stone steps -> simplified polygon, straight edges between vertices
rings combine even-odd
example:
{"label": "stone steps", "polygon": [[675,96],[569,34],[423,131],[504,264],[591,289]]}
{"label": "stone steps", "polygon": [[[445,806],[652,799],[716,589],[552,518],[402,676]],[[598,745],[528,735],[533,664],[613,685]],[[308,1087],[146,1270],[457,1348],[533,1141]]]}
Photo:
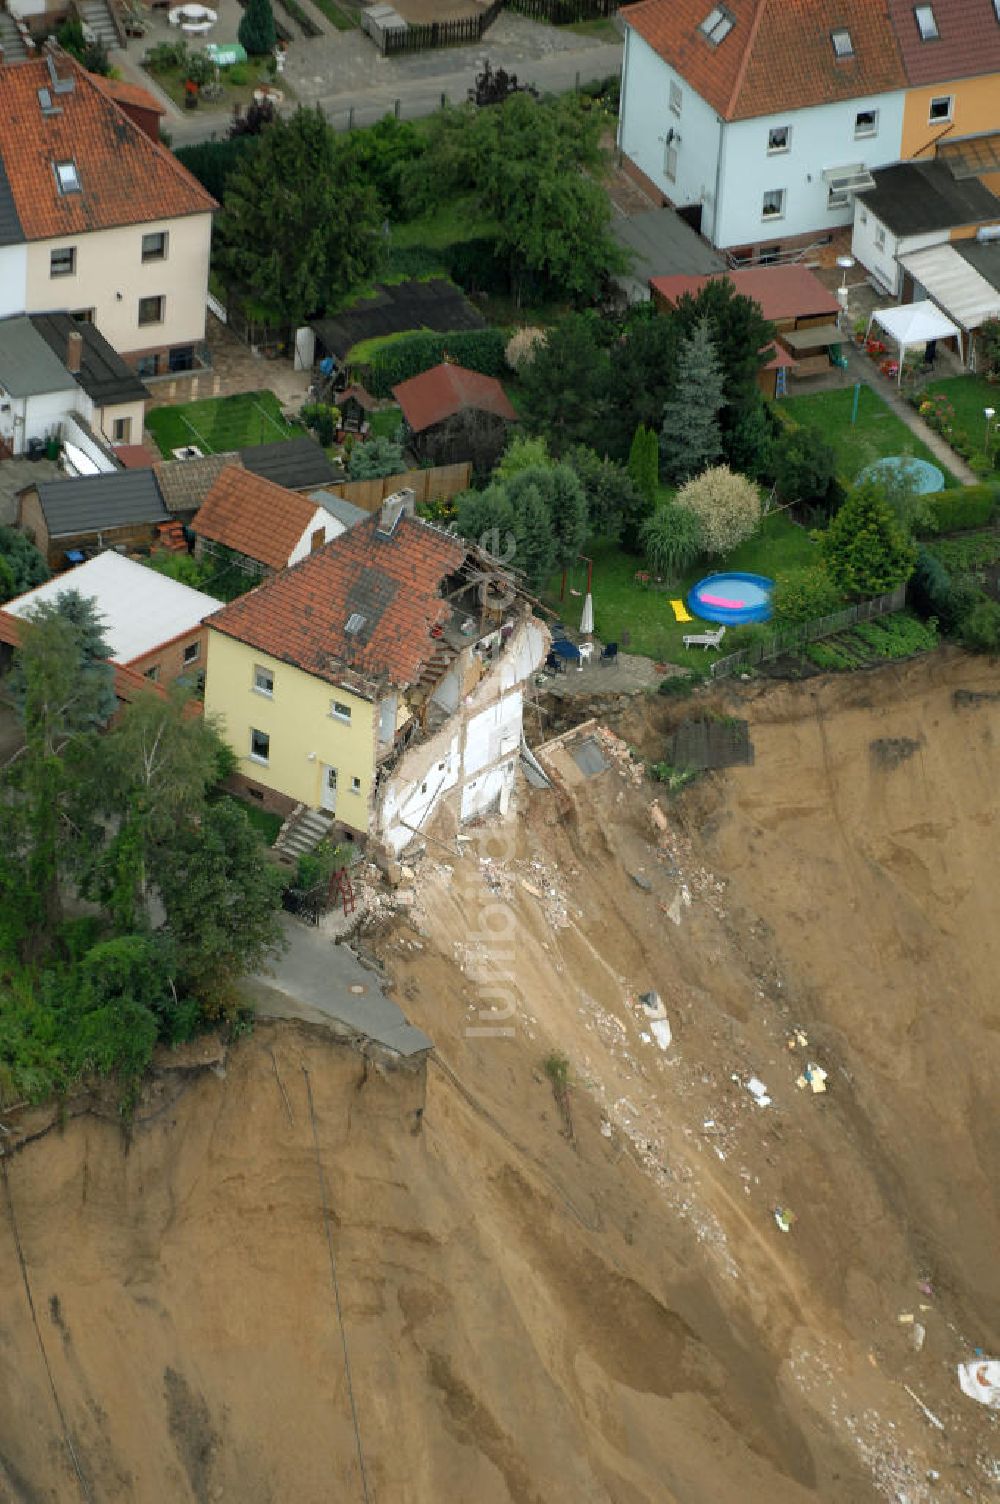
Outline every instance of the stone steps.
{"label": "stone steps", "polygon": [[326,812],[304,808],[290,817],[276,840],[274,849],[282,855],[295,859],[313,850],[329,834],[333,824],[333,817]]}

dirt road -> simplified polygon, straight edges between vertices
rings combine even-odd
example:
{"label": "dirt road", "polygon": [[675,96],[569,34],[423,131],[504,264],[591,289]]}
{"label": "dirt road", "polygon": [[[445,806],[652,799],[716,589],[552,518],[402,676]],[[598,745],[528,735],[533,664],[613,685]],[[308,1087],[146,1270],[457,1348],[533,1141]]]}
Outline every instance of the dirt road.
{"label": "dirt road", "polygon": [[[224,1069],[158,1087],[125,1155],[116,1126],[82,1117],[12,1157],[8,1181],[38,1328],[33,1325],[8,1221],[0,1241],[0,1499],[319,1501],[371,1498],[382,1504],[859,1504],[987,1500],[998,1495],[1000,1445],[992,1416],[959,1393],[954,1364],[999,1343],[998,1182],[995,838],[1000,671],[984,663],[944,653],[898,670],[806,685],[734,687],[716,709],[749,718],[756,763],[696,783],[651,820],[652,788],[622,759],[595,777],[525,794],[515,823],[479,830],[462,860],[422,866],[413,909],[374,939],[409,1017],[435,1040],[440,1060],[421,1076],[366,1069],[356,1055],[301,1026],[266,1024],[231,1052]],[[650,700],[638,714],[628,739],[654,754],[677,707]],[[662,1050],[638,995],[656,988],[673,1035]],[[809,1061],[828,1071],[825,1095],[794,1084]],[[558,1051],[569,1063],[565,1099],[544,1066]]]}

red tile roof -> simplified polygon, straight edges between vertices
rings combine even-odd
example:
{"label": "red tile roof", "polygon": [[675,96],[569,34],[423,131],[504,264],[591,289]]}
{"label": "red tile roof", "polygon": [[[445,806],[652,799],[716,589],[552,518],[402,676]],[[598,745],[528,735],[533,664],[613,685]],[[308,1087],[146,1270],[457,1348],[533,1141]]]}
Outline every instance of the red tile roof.
{"label": "red tile roof", "polygon": [[[838,300],[809,269],[800,265],[791,264],[740,269],[712,275],[729,277],[737,293],[757,301],[765,318],[772,321],[799,318],[827,316],[835,319],[839,312]],[[670,275],[650,278],[650,287],[660,298],[672,304],[685,294],[696,295],[711,278],[707,276]]]}
{"label": "red tile roof", "polygon": [[392,390],[412,431],[418,433],[466,409],[472,409],[491,413],[513,422],[517,416],[499,380],[453,364],[442,363],[395,386]]}
{"label": "red tile roof", "polygon": [[316,513],[317,504],[304,495],[291,491],[235,465],[228,465],[212,485],[191,525],[195,533],[277,570],[287,567],[291,555]]}
{"label": "red tile roof", "polygon": [[[59,52],[56,64],[59,78],[74,80],[72,91],[55,95],[45,59],[0,66],[0,156],[24,238],[30,241],[209,212],[218,205],[166,147],[150,139],[70,56]],[[81,190],[61,194],[56,182],[54,163],[75,162]],[[43,114],[38,89],[48,89],[58,113]]]}
{"label": "red tile roof", "polygon": [[97,75],[91,75],[98,88],[110,98],[120,105],[130,105],[143,110],[154,112],[161,117],[166,113],[164,106],[145,88],[124,80],[116,80]]}
{"label": "red tile roof", "polygon": [[[379,532],[381,513],[376,513],[293,567],[278,574],[208,619],[208,626],[334,685],[375,680],[402,688],[415,683],[437,644],[430,631],[449,617],[449,608],[439,592],[443,580],[460,566],[468,552],[465,543],[410,515],[401,516],[391,537]],[[345,629],[352,616],[362,618],[358,631],[349,635]]]}
{"label": "red tile roof", "polygon": [[[717,113],[727,120],[750,118],[905,88],[907,82],[899,47],[888,13],[888,0],[729,0],[724,0],[736,23],[728,34],[714,47],[699,29],[713,8],[713,0],[645,0],[622,11],[623,18]],[[853,43],[853,57],[837,59],[830,37],[833,29],[848,29]]]}
{"label": "red tile roof", "polygon": [[937,39],[925,42],[921,40],[915,17],[913,0],[888,0],[909,81],[914,85],[941,83],[954,79],[1000,72],[1000,25],[992,0],[930,0],[939,35]]}
{"label": "red tile roof", "polygon": [[153,467],[158,455],[145,444],[115,445],[114,453],[116,458],[125,469],[149,469]]}

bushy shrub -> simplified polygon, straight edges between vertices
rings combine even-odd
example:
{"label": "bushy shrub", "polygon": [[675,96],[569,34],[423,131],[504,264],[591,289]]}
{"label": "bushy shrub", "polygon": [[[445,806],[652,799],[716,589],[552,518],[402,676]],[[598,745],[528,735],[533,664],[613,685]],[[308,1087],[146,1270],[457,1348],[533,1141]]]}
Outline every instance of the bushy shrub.
{"label": "bushy shrub", "polygon": [[973,651],[996,655],[1000,650],[1000,603],[987,599],[981,599],[965,615],[960,626],[960,634],[963,645]]}
{"label": "bushy shrub", "polygon": [[775,442],[773,450],[773,472],[778,491],[783,501],[800,501],[810,505],[825,505],[836,473],[836,452],[817,428],[809,426],[784,428]]}
{"label": "bushy shrub", "polygon": [[358,368],[351,373],[375,396],[383,397],[390,395],[392,387],[435,366],[447,357],[466,368],[497,377],[502,376],[506,370],[504,333],[493,328],[449,334],[418,333],[392,343],[376,354],[368,366]]}
{"label": "bushy shrub", "polygon": [[662,501],[641,525],[641,537],[643,550],[653,572],[671,584],[699,557],[703,548],[701,520],[695,512],[684,506],[668,501]]}
{"label": "bushy shrub", "polygon": [[144,57],[145,66],[153,72],[161,72],[176,68],[183,68],[188,59],[188,50],[186,41],[179,39],[162,42],[148,50]]}
{"label": "bushy shrub", "polygon": [[874,597],[890,591],[907,580],[912,572],[916,556],[916,547],[903,531],[886,502],[880,486],[866,482],[856,487],[835,516],[822,539],[823,558],[830,577],[850,600]]}
{"label": "bushy shrub", "polygon": [[[227,68],[225,75],[226,81],[235,87],[246,86],[250,80],[249,68],[243,63],[237,63]],[[273,118],[273,105],[270,106],[272,118]],[[245,132],[251,134],[260,133],[256,132]]]}
{"label": "bushy shrub", "polygon": [[843,603],[843,596],[821,563],[778,574],[772,595],[774,614],[781,622],[796,623],[807,622],[833,614]]}
{"label": "bushy shrub", "polygon": [[534,358],[538,345],[545,342],[545,331],[539,327],[525,326],[516,330],[508,342],[505,352],[507,364],[514,372],[519,372],[523,366],[527,366]]}
{"label": "bushy shrub", "polygon": [[257,148],[259,138],[245,135],[231,139],[178,147],[175,153],[176,157],[217,201],[221,202],[224,197],[228,178],[247,156]]}
{"label": "bushy shrub", "polygon": [[328,447],[334,443],[336,431],[341,416],[339,409],[320,402],[303,404],[300,413],[301,420],[315,433],[318,442],[324,447]]}
{"label": "bushy shrub", "polygon": [[948,533],[988,526],[997,511],[998,492],[996,487],[984,483],[943,490],[927,498],[931,518],[928,524],[917,530],[924,536],[936,533]]}
{"label": "bushy shrub", "polygon": [[210,82],[215,78],[216,66],[204,52],[195,52],[190,54],[187,60],[186,78],[200,87]]}
{"label": "bushy shrub", "polygon": [[693,512],[700,519],[704,552],[716,555],[726,555],[753,535],[761,519],[761,497],[757,485],[744,476],[733,472],[725,464],[711,468],[686,483],[677,494],[677,505]]}
{"label": "bushy shrub", "polygon": [[404,469],[402,448],[385,437],[377,436],[364,443],[357,444],[352,448],[348,464],[348,474],[353,481],[385,477],[400,474]]}

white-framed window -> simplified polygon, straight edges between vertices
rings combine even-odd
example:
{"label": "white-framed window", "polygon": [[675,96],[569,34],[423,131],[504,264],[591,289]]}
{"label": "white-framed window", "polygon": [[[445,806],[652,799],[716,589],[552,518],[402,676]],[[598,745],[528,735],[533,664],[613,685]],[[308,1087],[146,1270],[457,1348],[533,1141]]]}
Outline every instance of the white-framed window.
{"label": "white-framed window", "polygon": [[669,109],[678,117],[682,114],[683,98],[683,93],[679,85],[676,81],[671,80],[669,86]]}
{"label": "white-framed window", "polygon": [[932,6],[928,4],[919,4],[914,9],[914,15],[918,31],[922,41],[930,41],[939,39],[940,35]]}
{"label": "white-framed window", "polygon": [[50,255],[50,276],[54,277],[75,275],[76,266],[76,247],[61,247],[51,250]]}
{"label": "white-framed window", "polygon": [[250,734],[250,745],[249,758],[254,762],[265,765],[269,764],[270,742],[270,734],[251,727]]}
{"label": "white-framed window", "polygon": [[839,28],[831,31],[831,40],[836,59],[841,60],[854,57],[854,47],[850,31],[845,28]]}
{"label": "white-framed window", "polygon": [[162,323],[164,318],[165,300],[164,296],[148,296],[139,299],[138,310],[138,322],[139,326]]}
{"label": "white-framed window", "polygon": [[351,780],[351,792],[357,794],[361,793],[361,777],[353,776]]}
{"label": "white-framed window", "polygon": [[168,232],[162,231],[143,234],[141,245],[141,258],[143,262],[166,259],[168,244]]}
{"label": "white-framed window", "polygon": [[775,154],[787,152],[790,148],[791,132],[791,127],[784,125],[770,128],[768,133],[767,150],[769,154]]}
{"label": "white-framed window", "polygon": [[330,713],[332,717],[346,723],[350,723],[352,714],[352,710],[351,706],[345,703],[334,700],[331,703]]}
{"label": "white-framed window", "polygon": [[850,202],[850,195],[849,191],[841,188],[840,189],[830,186],[828,193],[828,209],[839,209],[847,206]]}
{"label": "white-framed window", "polygon": [[878,133],[879,110],[875,109],[866,109],[857,112],[855,118],[854,134],[856,139],[875,137]]}
{"label": "white-framed window", "polygon": [[112,429],[112,443],[117,444],[129,444],[131,440],[132,417],[120,417],[113,420]]}
{"label": "white-framed window", "polygon": [[874,231],[874,242],[876,249],[884,252],[886,240],[886,231],[883,225],[877,224]]}
{"label": "white-framed window", "polygon": [[785,200],[786,194],[784,189],[767,190],[763,195],[761,215],[762,220],[773,220],[783,218],[785,211]]}
{"label": "white-framed window", "polygon": [[76,164],[72,161],[54,162],[54,170],[58,189],[61,195],[81,191],[81,184]]}
{"label": "white-framed window", "polygon": [[928,124],[937,124],[951,122],[953,115],[953,96],[941,96],[930,99]]}
{"label": "white-framed window", "polygon": [[274,693],[274,675],[272,669],[259,665],[254,665],[253,686],[254,691],[270,698]]}
{"label": "white-framed window", "polygon": [[198,660],[200,656],[200,642],[196,641],[185,646],[183,653],[183,662],[185,666],[192,664]]}
{"label": "white-framed window", "polygon": [[678,154],[676,148],[671,145],[666,145],[665,152],[664,169],[666,178],[671,182],[675,182],[677,177],[678,163]]}

